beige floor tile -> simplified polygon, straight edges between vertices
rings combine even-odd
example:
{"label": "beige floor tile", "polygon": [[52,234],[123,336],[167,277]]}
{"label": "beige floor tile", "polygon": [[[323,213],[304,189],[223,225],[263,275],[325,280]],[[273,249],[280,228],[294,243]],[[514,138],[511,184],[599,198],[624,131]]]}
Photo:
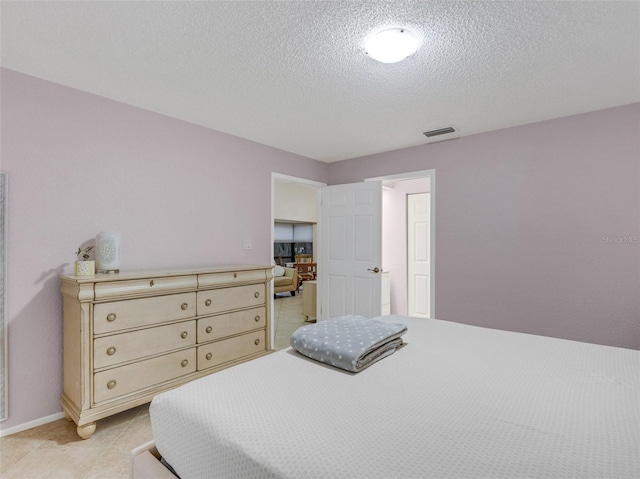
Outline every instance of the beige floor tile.
{"label": "beige floor tile", "polygon": [[111,446],[107,449],[92,465],[88,471],[82,477],[82,479],[129,479],[129,453],[124,453],[119,448]]}
{"label": "beige floor tile", "polygon": [[[51,478],[55,479],[82,478],[90,473],[95,474],[99,471],[105,477],[128,477],[128,451],[134,447],[150,440],[151,431],[147,404],[98,421],[95,434],[89,439],[83,440],[76,434],[76,425],[63,419],[0,439],[0,449],[2,453],[0,468],[2,479],[28,479]],[[108,461],[101,459],[109,453]],[[119,476],[119,471],[126,471],[123,476]]]}
{"label": "beige floor tile", "polygon": [[303,295],[303,291],[295,296],[290,296],[283,294],[277,296],[274,300],[274,310],[275,334],[274,349],[279,350],[289,347],[291,334],[299,327],[309,323],[306,322],[302,313]]}
{"label": "beige floor tile", "polygon": [[67,447],[53,448],[37,448],[1,475],[3,479],[38,479],[42,478],[63,479],[80,479],[105,450],[101,447],[97,446],[78,449]]}
{"label": "beige floor tile", "polygon": [[26,457],[33,449],[32,445],[27,444],[23,444],[23,448],[18,448],[14,447],[10,450],[3,445],[0,445],[1,450],[0,459],[0,473],[1,477],[4,477],[4,473],[16,465],[20,461]]}
{"label": "beige floor tile", "polygon": [[152,440],[153,438],[150,417],[148,415],[138,418],[124,431],[120,435],[115,443],[113,443],[111,447],[123,452],[127,455],[134,448],[142,445]]}
{"label": "beige floor tile", "polygon": [[121,478],[125,479],[129,477],[129,454],[132,449],[152,440],[152,435],[150,419],[148,411],[148,405],[138,408],[136,417],[128,423],[126,428],[121,431],[117,437],[111,444],[91,466],[82,479],[96,479],[100,478],[111,479],[117,479]]}

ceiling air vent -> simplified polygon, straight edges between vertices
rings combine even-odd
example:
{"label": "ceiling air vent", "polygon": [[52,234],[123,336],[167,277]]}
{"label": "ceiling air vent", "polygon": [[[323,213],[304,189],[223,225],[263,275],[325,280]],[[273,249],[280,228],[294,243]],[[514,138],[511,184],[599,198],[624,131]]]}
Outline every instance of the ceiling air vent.
{"label": "ceiling air vent", "polygon": [[424,132],[422,133],[427,137],[431,137],[452,133],[456,130],[452,127],[445,127],[447,128],[443,128]]}

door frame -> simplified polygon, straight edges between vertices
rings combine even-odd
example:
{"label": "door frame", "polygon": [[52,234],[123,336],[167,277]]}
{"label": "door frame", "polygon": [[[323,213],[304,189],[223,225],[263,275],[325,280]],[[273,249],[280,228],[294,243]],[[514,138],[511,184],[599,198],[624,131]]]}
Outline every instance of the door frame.
{"label": "door frame", "polygon": [[435,272],[435,266],[436,258],[435,254],[436,234],[435,226],[436,222],[436,169],[424,170],[367,178],[363,181],[397,181],[421,178],[430,178],[430,184],[431,201],[430,210],[431,221],[430,228],[430,255],[431,259],[430,268],[430,318],[436,318],[435,313],[435,283],[436,279]]}
{"label": "door frame", "polygon": [[[273,172],[271,174],[271,225],[270,229],[271,243],[271,258],[273,262],[275,252],[274,247],[275,202],[275,187],[276,181],[294,183],[314,187],[318,190],[316,197],[318,214],[317,223],[317,241],[320,242],[321,234],[321,217],[320,213],[321,203],[321,198],[320,189],[328,184],[316,181]],[[273,281],[271,281],[269,296],[270,297],[269,306],[270,313],[269,316],[271,318],[269,335],[271,339],[270,343],[272,348],[275,343],[274,290]],[[320,263],[320,248],[314,245],[314,254],[318,263]],[[321,293],[321,284],[317,283],[317,298]],[[319,317],[320,302],[317,302],[317,306],[316,317]]]}

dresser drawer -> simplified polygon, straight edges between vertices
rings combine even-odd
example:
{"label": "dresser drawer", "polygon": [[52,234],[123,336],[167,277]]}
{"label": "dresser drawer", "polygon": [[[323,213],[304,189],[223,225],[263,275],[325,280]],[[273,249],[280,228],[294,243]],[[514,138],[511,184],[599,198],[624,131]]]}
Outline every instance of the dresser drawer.
{"label": "dresser drawer", "polygon": [[200,292],[197,293],[197,311],[199,316],[226,311],[254,306],[265,305],[265,285],[261,282],[260,284],[232,287]]}
{"label": "dresser drawer", "polygon": [[102,334],[137,327],[141,327],[172,320],[185,319],[196,315],[196,292],[154,297],[94,304],[94,334]]}
{"label": "dresser drawer", "polygon": [[142,330],[118,334],[99,338],[94,340],[94,369],[97,369],[169,351],[183,347],[187,347],[196,343],[196,320],[150,328]]}
{"label": "dresser drawer", "polygon": [[200,288],[211,286],[224,285],[230,285],[256,281],[260,281],[264,282],[267,278],[267,274],[264,269],[260,270],[254,270],[230,272],[226,272],[202,274],[198,275],[198,284]]}
{"label": "dresser drawer", "polygon": [[94,375],[94,402],[98,403],[124,395],[180,377],[196,371],[196,352],[195,348],[177,352],[100,372]]}
{"label": "dresser drawer", "polygon": [[211,343],[198,347],[198,370],[202,370],[211,367],[216,366],[252,354],[265,350],[265,330],[260,330],[231,338]]}
{"label": "dresser drawer", "polygon": [[197,332],[198,342],[201,343],[222,338],[265,327],[266,323],[266,309],[263,307],[252,309],[198,319]]}
{"label": "dresser drawer", "polygon": [[94,285],[95,299],[115,298],[124,296],[152,294],[160,294],[177,290],[193,289],[197,289],[198,280],[196,275],[185,275],[187,276],[164,277],[132,280],[99,282]]}

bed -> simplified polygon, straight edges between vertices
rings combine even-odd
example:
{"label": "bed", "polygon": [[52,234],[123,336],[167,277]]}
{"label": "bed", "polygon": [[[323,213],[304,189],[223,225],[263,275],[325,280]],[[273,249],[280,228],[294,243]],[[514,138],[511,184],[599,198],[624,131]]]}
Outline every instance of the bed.
{"label": "bed", "polygon": [[640,351],[482,328],[457,323],[392,315],[378,320],[408,325],[403,347],[359,373],[350,373],[306,358],[289,348],[217,373],[156,396],[149,407],[154,441],[131,452],[133,477],[175,477],[156,459],[161,456],[182,479],[199,478],[564,478],[640,478]]}

